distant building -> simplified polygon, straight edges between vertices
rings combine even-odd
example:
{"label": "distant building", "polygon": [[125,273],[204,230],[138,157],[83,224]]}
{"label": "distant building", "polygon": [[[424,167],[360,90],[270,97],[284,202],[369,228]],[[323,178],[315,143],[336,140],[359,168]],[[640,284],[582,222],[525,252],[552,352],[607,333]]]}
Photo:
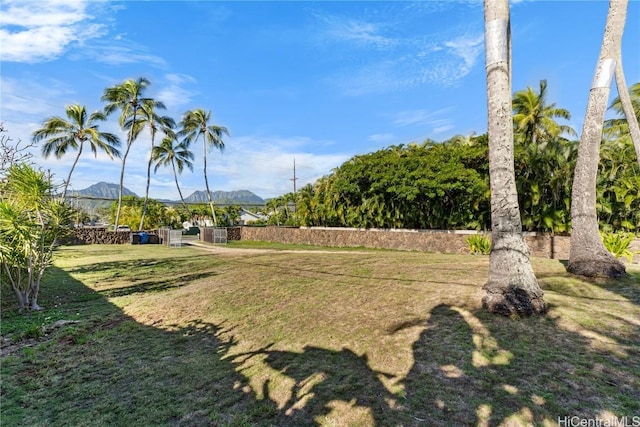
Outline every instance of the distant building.
{"label": "distant building", "polygon": [[242,208],[240,210],[240,225],[245,225],[254,222],[265,222],[269,217],[260,213],[256,213],[250,212]]}

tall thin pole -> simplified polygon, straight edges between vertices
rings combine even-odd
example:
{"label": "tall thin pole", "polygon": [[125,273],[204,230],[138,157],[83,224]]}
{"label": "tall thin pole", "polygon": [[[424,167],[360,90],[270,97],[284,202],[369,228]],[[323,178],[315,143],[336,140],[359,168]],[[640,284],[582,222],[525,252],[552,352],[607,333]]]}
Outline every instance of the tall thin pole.
{"label": "tall thin pole", "polygon": [[291,179],[293,182],[293,192],[294,194],[297,192],[296,183],[297,179],[298,179],[296,175],[296,164],[295,159],[294,157],[293,164],[293,178]]}

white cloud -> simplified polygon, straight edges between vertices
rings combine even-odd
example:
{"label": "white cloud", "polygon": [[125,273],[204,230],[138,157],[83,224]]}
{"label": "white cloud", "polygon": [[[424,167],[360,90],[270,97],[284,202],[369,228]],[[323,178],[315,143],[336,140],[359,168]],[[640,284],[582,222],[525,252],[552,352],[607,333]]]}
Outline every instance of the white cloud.
{"label": "white cloud", "polygon": [[10,25],[27,27],[48,26],[58,26],[74,24],[87,18],[85,12],[86,2],[78,1],[64,1],[46,0],[37,2],[29,1],[5,0],[2,9],[3,14],[2,23],[5,25]]}
{"label": "white cloud", "polygon": [[163,102],[168,109],[172,109],[185,106],[192,103],[192,99],[196,93],[184,87],[189,84],[195,83],[195,79],[189,75],[181,74],[168,74],[164,77],[168,84],[161,89],[155,98],[158,100]]}
{"label": "white cloud", "polygon": [[158,67],[162,67],[166,66],[166,62],[163,58],[148,52],[147,48],[127,39],[122,38],[118,38],[114,44],[109,44],[102,42],[95,43],[87,46],[87,49],[76,55],[75,59],[81,59],[83,55],[90,57],[93,61],[114,65],[142,63]]}
{"label": "white cloud", "polygon": [[1,100],[3,120],[10,120],[13,118],[24,120],[25,116],[40,118],[44,115],[60,115],[64,114],[64,105],[56,103],[56,100],[64,96],[68,96],[72,91],[66,84],[52,79],[48,79],[36,80],[27,78],[21,79],[2,77],[0,80],[0,84],[2,88]]}
{"label": "white cloud", "polygon": [[441,127],[449,123],[449,119],[439,117],[450,112],[452,108],[444,108],[434,111],[422,109],[402,111],[395,114],[393,120],[393,124],[401,127],[419,125],[436,126]]}
{"label": "white cloud", "polygon": [[[2,27],[0,31],[0,43],[2,47],[1,61],[33,63],[54,60],[67,52],[75,45],[82,45],[84,49],[72,52],[72,59],[83,59],[87,56],[96,61],[112,65],[139,63],[145,63],[159,67],[165,66],[166,62],[158,56],[148,52],[146,48],[138,45],[118,34],[108,43],[98,40],[107,34],[106,24],[92,22],[96,18],[89,13],[89,7],[97,10],[104,7],[105,3],[86,0],[5,0],[1,3],[0,14]],[[110,10],[117,10],[119,6],[111,6]]]}
{"label": "white cloud", "polygon": [[396,136],[390,133],[384,133],[380,134],[374,134],[369,136],[367,140],[377,143],[384,143],[391,142],[397,140]]}
{"label": "white cloud", "polygon": [[246,189],[252,191],[262,197],[272,197],[293,191],[293,163],[295,158],[296,166],[296,187],[300,188],[309,183],[313,183],[321,177],[328,174],[335,168],[351,157],[351,153],[316,154],[311,152],[311,148],[331,143],[327,141],[316,141],[306,137],[280,137],[242,136],[229,141],[227,148],[223,154],[213,153],[208,159],[208,164],[211,164],[211,172],[216,188],[226,190],[235,190]]}
{"label": "white cloud", "polygon": [[88,1],[71,1],[49,0],[38,1],[18,0],[4,0],[0,9],[2,28],[0,32],[0,43],[2,47],[2,61],[31,63],[55,59],[59,56],[72,44],[76,42],[81,43],[104,34],[104,25],[90,23],[92,17],[86,12]]}
{"label": "white cloud", "polygon": [[[335,73],[325,79],[326,83],[338,87],[344,95],[353,96],[394,92],[413,89],[427,85],[442,87],[456,84],[475,67],[483,50],[482,14],[477,10],[482,1],[469,0],[465,3],[470,19],[459,25],[442,28],[437,21],[443,19],[452,2],[379,3],[361,12],[363,17],[330,15],[317,12],[313,14],[323,27],[320,32],[325,43],[331,43],[331,52],[335,58],[340,58],[340,64]],[[420,31],[412,32],[414,26],[419,26]]]}
{"label": "white cloud", "polygon": [[420,129],[426,129],[429,134],[434,135],[441,134],[449,131],[454,128],[453,120],[449,116],[453,109],[451,108],[443,108],[437,110],[431,111],[424,109],[411,110],[401,111],[393,115],[392,120],[393,125],[400,127],[410,127]]}
{"label": "white cloud", "polygon": [[463,59],[463,65],[459,70],[458,75],[463,76],[467,74],[472,69],[481,53],[483,52],[484,46],[484,38],[483,34],[477,35],[464,35],[444,43],[444,46],[448,48],[451,53]]}
{"label": "white cloud", "polygon": [[454,129],[453,123],[452,125],[449,120],[442,120],[442,124],[441,126],[437,126],[433,128],[433,133],[436,134],[440,134],[448,131]]}
{"label": "white cloud", "polygon": [[442,42],[435,42],[431,40],[405,40],[378,61],[365,63],[358,63],[350,68],[348,64],[328,79],[327,83],[338,86],[344,95],[353,96],[376,93],[384,93],[411,89],[425,85],[446,86],[455,84],[467,75],[476,65],[483,51],[483,35],[473,36],[465,35]]}
{"label": "white cloud", "polygon": [[382,24],[375,22],[324,14],[316,13],[315,17],[326,26],[323,32],[323,38],[328,41],[352,43],[357,46],[365,47],[386,48],[393,45],[397,42],[394,38],[384,35],[385,30],[390,24]]}

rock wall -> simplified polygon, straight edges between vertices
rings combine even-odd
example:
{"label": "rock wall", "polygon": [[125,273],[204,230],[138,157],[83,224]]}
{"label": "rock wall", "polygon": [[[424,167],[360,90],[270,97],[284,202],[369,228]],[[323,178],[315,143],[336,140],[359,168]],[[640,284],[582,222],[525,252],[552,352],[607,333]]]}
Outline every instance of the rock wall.
{"label": "rock wall", "polygon": [[[65,244],[75,245],[90,244],[132,244],[132,232],[128,231],[110,231],[104,228],[86,227],[88,228],[75,228],[65,242]],[[146,232],[155,234],[155,230]]]}
{"label": "rock wall", "polygon": [[[380,248],[415,251],[467,254],[469,250],[466,240],[470,235],[479,234],[475,231],[457,230],[399,230],[310,227],[275,227],[244,226],[227,228],[227,240],[247,240],[324,246]],[[570,236],[556,236],[545,233],[524,233],[525,239],[533,256],[547,258],[566,260],[569,258]],[[81,228],[74,229],[66,244],[128,244],[132,243],[131,232],[118,232],[108,231],[103,228]],[[635,254],[633,262],[640,265],[640,239],[635,239],[629,247]],[[204,239],[204,233],[201,233],[200,239]],[[155,234],[156,230],[146,232]]]}
{"label": "rock wall", "polygon": [[[463,254],[469,254],[469,248],[466,240],[470,235],[479,234],[475,231],[453,230],[396,230],[337,228],[313,227],[309,228],[277,227],[252,227],[246,226],[241,228],[241,240],[267,241],[284,243],[344,247],[360,247]],[[533,256],[558,259],[569,259],[569,236],[556,236],[540,233],[525,233],[525,238]]]}

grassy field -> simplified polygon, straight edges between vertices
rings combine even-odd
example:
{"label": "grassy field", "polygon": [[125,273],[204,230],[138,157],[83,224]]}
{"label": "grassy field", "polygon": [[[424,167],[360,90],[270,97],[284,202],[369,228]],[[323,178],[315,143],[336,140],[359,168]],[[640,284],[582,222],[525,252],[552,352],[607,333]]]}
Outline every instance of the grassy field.
{"label": "grassy field", "polygon": [[1,426],[306,426],[555,425],[572,417],[589,420],[627,417],[627,422],[640,421],[640,267],[629,266],[630,277],[621,281],[585,280],[568,275],[559,261],[534,258],[534,267],[550,308],[547,316],[514,320],[490,315],[479,307],[488,268],[488,257],[385,251],[336,251],[247,250],[219,251],[192,247],[174,248],[147,245],[62,247],[43,286],[40,301],[45,311],[23,315],[15,312],[12,296],[2,289]]}

